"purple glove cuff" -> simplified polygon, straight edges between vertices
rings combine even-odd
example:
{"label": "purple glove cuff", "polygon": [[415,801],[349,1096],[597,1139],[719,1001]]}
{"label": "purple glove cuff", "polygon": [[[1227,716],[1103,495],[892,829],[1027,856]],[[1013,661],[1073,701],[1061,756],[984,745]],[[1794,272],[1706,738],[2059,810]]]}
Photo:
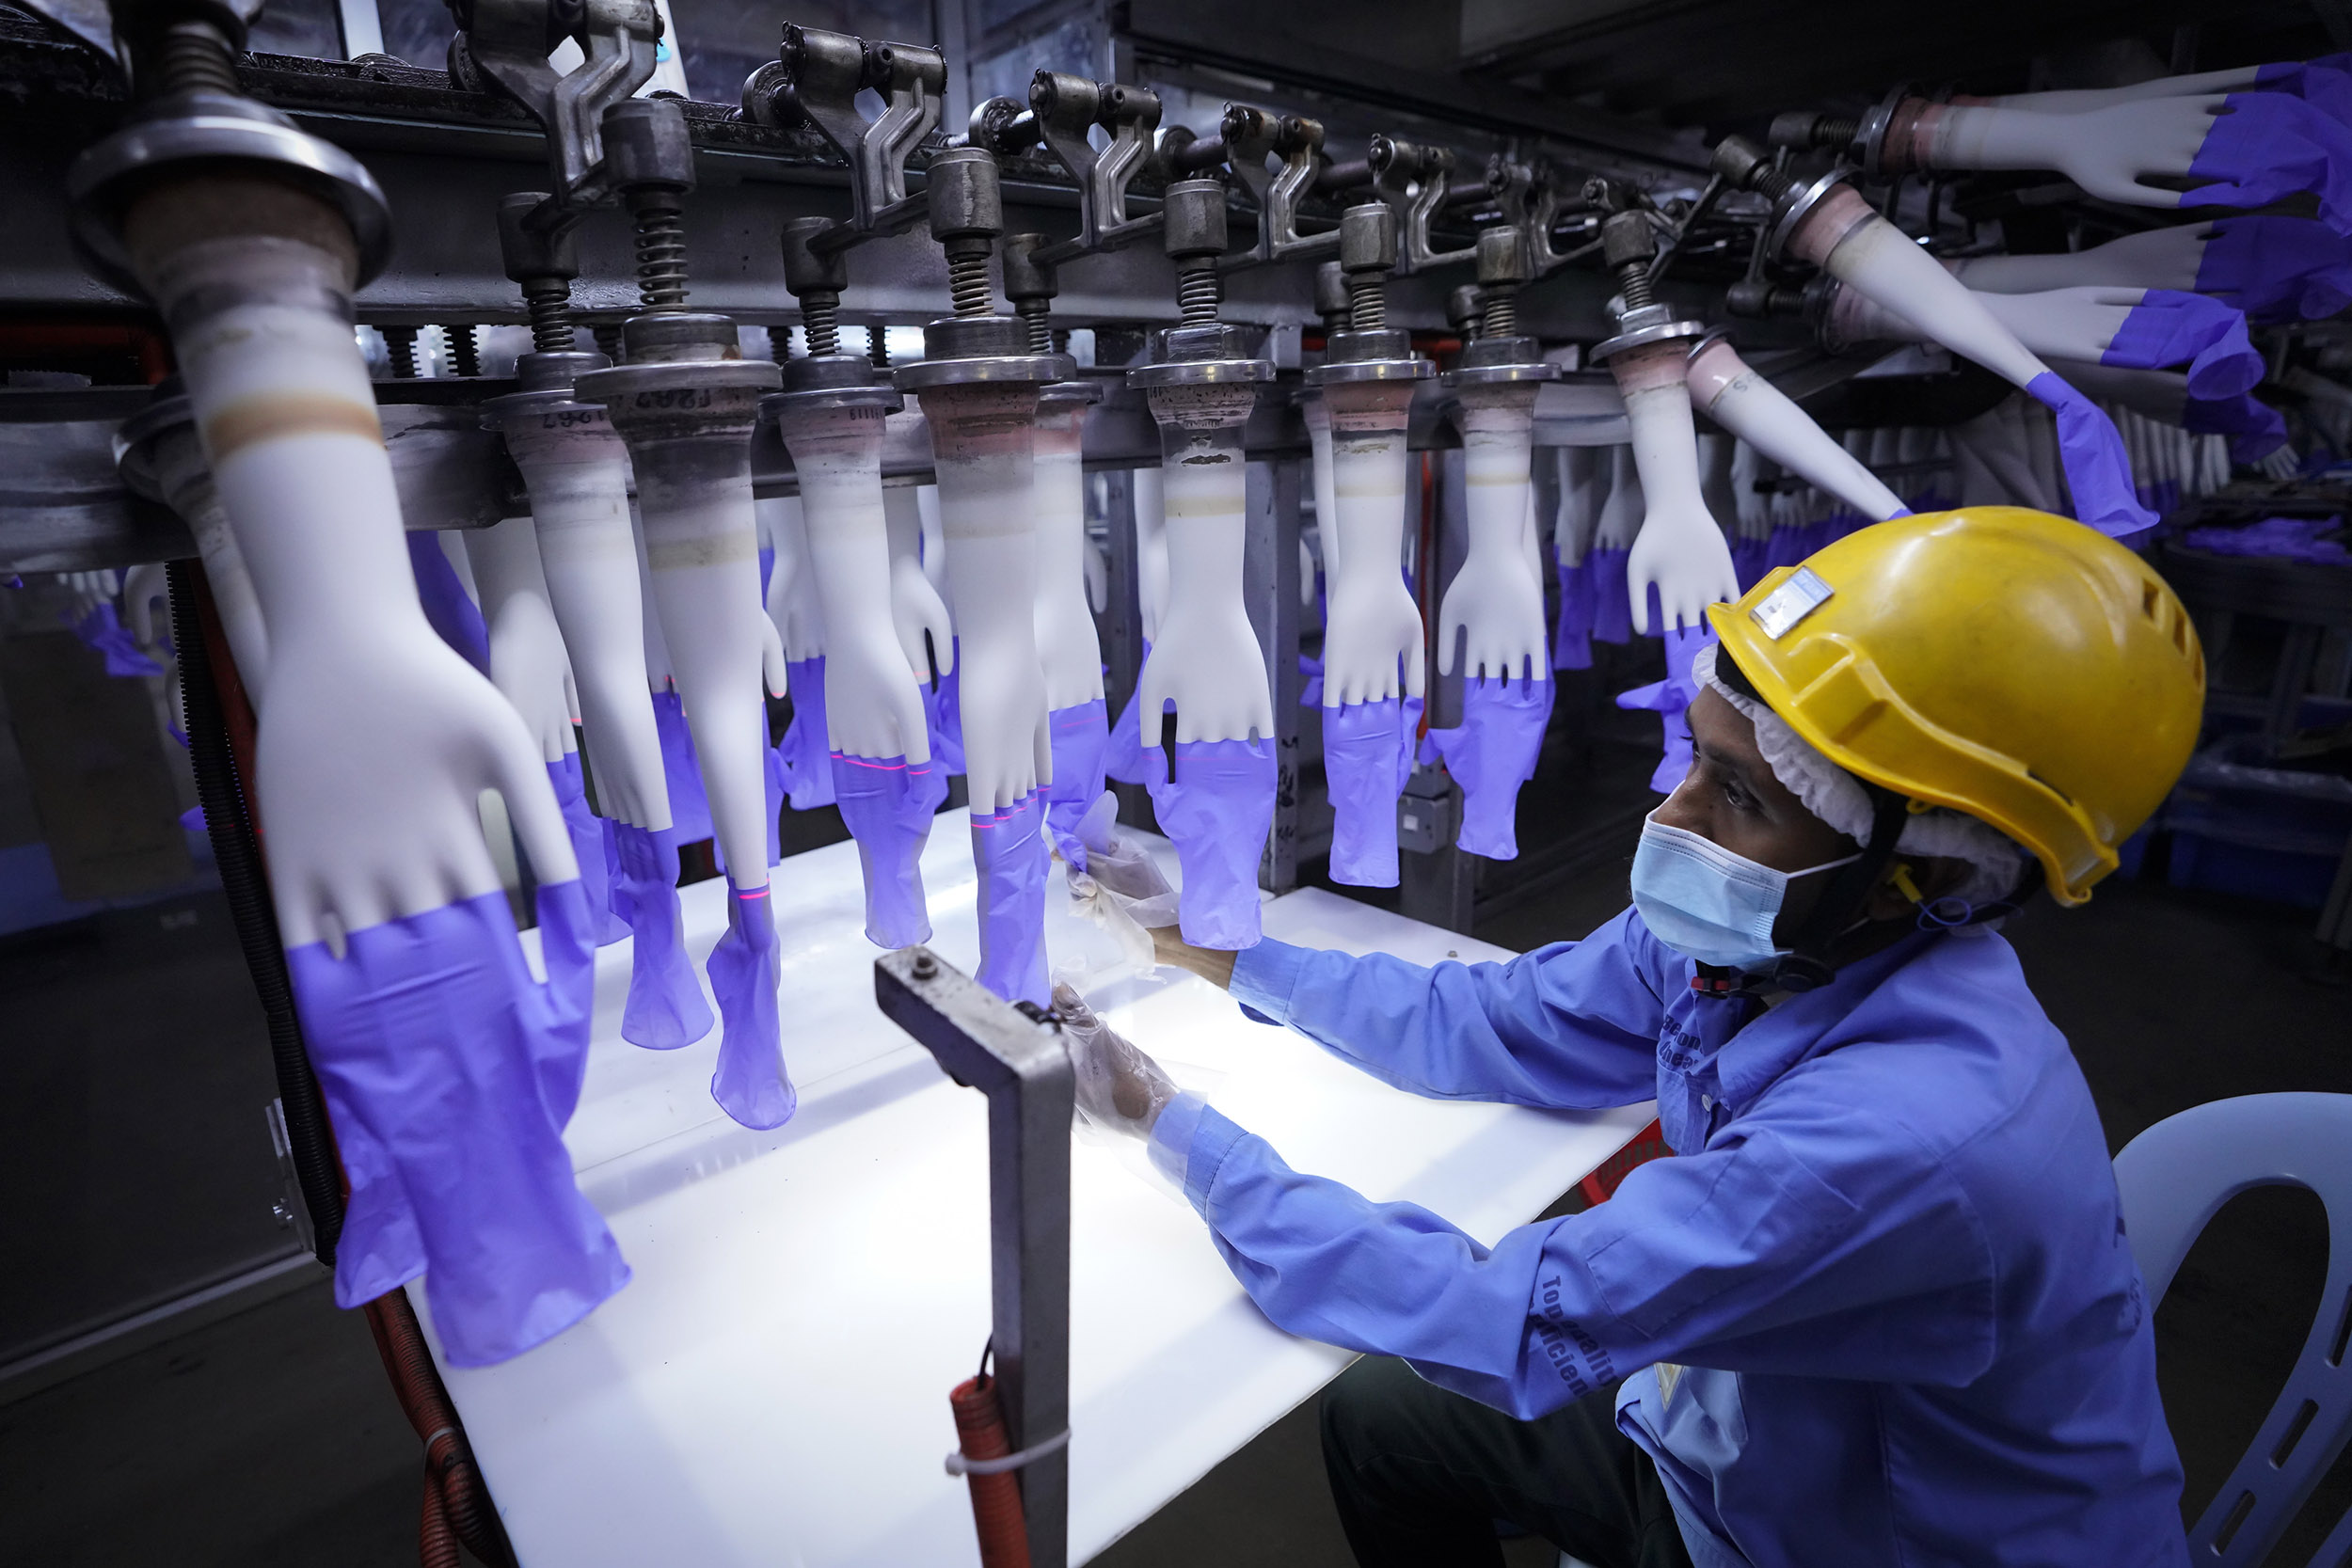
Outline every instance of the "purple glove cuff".
{"label": "purple glove cuff", "polygon": [[2130,466],[2120,435],[2104,412],[2054,372],[2045,372],[2034,378],[2025,390],[2056,413],[2060,457],[2078,519],[2111,537],[2125,538],[2154,525],[2156,517],[2137,501]]}
{"label": "purple glove cuff", "polygon": [[1590,645],[1594,616],[1591,574],[1586,563],[1562,564],[1558,571],[1559,605],[1552,668],[1577,670],[1592,668],[1593,659]]}
{"label": "purple glove cuff", "polygon": [[570,1326],[628,1281],[628,1272],[600,1215],[579,1193],[559,1131],[566,1083],[574,1095],[586,1021],[562,950],[588,913],[576,883],[562,884],[540,907],[556,929],[549,987],[531,981],[503,894],[493,893],[351,933],[340,960],[319,942],[291,950],[287,959],[310,1046],[355,1189],[337,1279],[339,1303],[354,1307],[424,1272],[429,1307],[451,1363],[476,1367],[509,1359]]}
{"label": "purple glove cuff", "polygon": [[1695,630],[1668,632],[1665,641],[1666,679],[1618,694],[1615,703],[1620,709],[1654,711],[1661,716],[1664,732],[1661,760],[1649,784],[1653,791],[1670,795],[1687,775],[1693,752],[1685,713],[1695,693],[1691,666],[1697,649],[1715,640],[1711,624]]}
{"label": "purple glove cuff", "polygon": [[1077,835],[1079,822],[1104,792],[1108,737],[1105,701],[1100,698],[1052,712],[1049,717],[1053,771],[1052,781],[1043,790],[1047,828],[1055,847],[1071,866],[1082,873],[1087,867],[1086,847]]}
{"label": "purple glove cuff", "polygon": [[798,1098],[786,1071],[780,1045],[779,956],[769,887],[764,886],[746,892],[728,882],[728,927],[711,953],[707,969],[721,1013],[723,1035],[711,1091],[714,1100],[736,1122],[757,1131],[782,1126],[795,1111]]}
{"label": "purple glove cuff", "polygon": [[689,844],[715,836],[707,800],[699,773],[698,761],[678,694],[674,689],[654,692],[651,699],[662,751],[666,787],[673,818],[674,844]]}
{"label": "purple glove cuff", "polygon": [[1329,874],[1335,882],[1370,887],[1392,887],[1398,884],[1397,801],[1411,770],[1422,703],[1393,699],[1323,708],[1324,752],[1328,794],[1335,814]]}
{"label": "purple glove cuff", "polygon": [[2302,191],[2318,196],[2320,220],[2340,235],[2352,235],[2352,128],[2304,100],[2276,91],[2231,93],[2190,166],[2189,177],[2213,182],[2183,194],[2182,207],[2215,205],[2259,208]]}
{"label": "purple glove cuff", "polygon": [[1230,950],[1250,947],[1262,937],[1256,876],[1271,828],[1277,781],[1276,758],[1270,741],[1222,740],[1176,744],[1172,780],[1166,750],[1157,746],[1146,749],[1147,780],[1158,821],[1178,850],[1183,876],[1179,926],[1184,940],[1194,945]]}
{"label": "purple glove cuff", "polygon": [[617,862],[611,894],[613,911],[628,924],[634,940],[630,980],[620,1030],[624,1039],[646,1049],[670,1050],[691,1044],[707,1035],[715,1021],[686,955],[677,891],[678,864],[675,830],[656,832],[616,822],[612,828]]}
{"label": "purple glove cuff", "polygon": [[1481,678],[1464,685],[1464,723],[1459,728],[1430,732],[1447,769],[1464,793],[1463,822],[1456,845],[1461,850],[1497,860],[1516,859],[1516,805],[1520,788],[1534,772],[1553,700],[1551,683]]}
{"label": "purple glove cuff", "polygon": [[959,651],[956,668],[938,676],[936,686],[922,687],[932,760],[944,777],[961,775],[966,769],[961,725],[960,691],[961,659]]}
{"label": "purple glove cuff", "polygon": [[1051,997],[1043,939],[1044,895],[1051,854],[1043,836],[1044,806],[1042,793],[1034,791],[1018,803],[996,813],[973,813],[970,821],[975,863],[978,878],[977,901],[981,958],[977,979],[1001,998],[1045,1006]]}
{"label": "purple glove cuff", "polygon": [[490,672],[486,630],[482,613],[465,589],[436,533],[417,531],[405,536],[421,602],[428,622],[444,641],[486,677]]}
{"label": "purple glove cuff", "polygon": [[564,820],[589,905],[600,916],[596,923],[597,946],[617,941],[628,934],[627,927],[606,915],[611,899],[609,826],[591,810],[586,796],[583,771],[580,753],[572,752],[546,766]]}
{"label": "purple glove cuff", "polygon": [[935,762],[911,766],[904,758],[870,759],[832,753],[836,801],[845,823],[858,846],[866,896],[866,934],[876,945],[893,950],[929,941],[931,934],[919,863],[931,822],[946,794],[946,778]]}
{"label": "purple glove cuff", "polygon": [[835,803],[824,692],[825,660],[822,657],[789,663],[787,671],[793,713],[776,751],[783,763],[783,779],[792,809],[804,812]]}
{"label": "purple glove cuff", "polygon": [[2190,397],[2184,405],[2183,428],[2192,433],[2229,435],[2232,461],[2250,465],[2286,443],[2288,432],[2282,413],[2249,393],[2233,398],[2208,401]]}
{"label": "purple glove cuff", "polygon": [[2352,244],[2317,220],[2279,215],[2245,215],[2217,219],[2203,250],[2195,285],[2198,293],[2221,297],[2256,324],[2270,325],[2332,316],[2352,304]]}
{"label": "purple glove cuff", "polygon": [[1585,557],[1584,569],[1590,581],[1592,599],[1592,637],[1602,641],[1625,645],[1632,637],[1628,568],[1629,550],[1594,547]]}
{"label": "purple glove cuff", "polygon": [[2245,315],[2229,306],[2198,293],[2151,289],[2128,313],[2100,362],[2107,365],[2159,370],[2186,362],[2190,395],[2216,400],[2247,392],[2259,384],[2265,372],[2265,360],[2249,341]]}

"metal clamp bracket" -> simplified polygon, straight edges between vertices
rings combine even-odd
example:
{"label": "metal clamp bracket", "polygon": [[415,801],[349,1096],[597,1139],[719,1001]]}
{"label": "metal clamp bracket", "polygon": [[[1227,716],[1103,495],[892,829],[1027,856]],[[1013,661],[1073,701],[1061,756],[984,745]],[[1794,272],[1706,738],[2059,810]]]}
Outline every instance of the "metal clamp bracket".
{"label": "metal clamp bracket", "polygon": [[[1163,107],[1157,95],[1146,88],[1039,70],[1031,83],[1029,99],[1036,134],[1077,182],[1080,198],[1080,232],[1074,237],[1039,249],[1036,259],[1041,265],[1057,266],[1086,254],[1117,249],[1161,228],[1158,213],[1130,219],[1126,212],[1127,187],[1151,158]],[[1109,132],[1109,145],[1097,151],[1088,135],[1097,124]]]}
{"label": "metal clamp bracket", "polygon": [[[1298,235],[1296,222],[1300,203],[1315,188],[1323,165],[1324,128],[1319,121],[1297,116],[1276,116],[1248,105],[1227,104],[1219,132],[1229,167],[1259,207],[1259,236],[1252,250],[1225,258],[1219,265],[1226,270],[1278,261],[1327,259],[1339,255],[1340,236],[1337,230],[1310,236]],[[1265,161],[1270,154],[1282,160],[1279,170],[1269,170]]]}
{"label": "metal clamp bracket", "polygon": [[[523,105],[548,135],[555,190],[529,225],[543,231],[568,227],[580,211],[602,205],[612,197],[604,174],[601,125],[605,109],[632,96],[653,74],[662,25],[653,0],[459,0],[453,6],[460,29],[451,46],[452,75],[464,83],[475,77]],[[566,37],[580,44],[584,63],[560,77],[547,61],[549,54]]]}
{"label": "metal clamp bracket", "polygon": [[1372,136],[1367,155],[1375,194],[1397,214],[1400,253],[1394,275],[1403,277],[1440,265],[1476,260],[1475,246],[1442,253],[1431,248],[1430,225],[1438,211],[1462,196],[1492,194],[1496,170],[1491,169],[1482,183],[1458,193],[1449,181],[1456,155],[1448,148],[1406,142],[1384,135]]}
{"label": "metal clamp bracket", "polygon": [[[850,35],[792,24],[786,26],[778,60],[755,72],[743,89],[746,116],[761,124],[787,125],[803,117],[845,157],[850,170],[851,218],[809,240],[810,248],[821,253],[847,249],[864,241],[900,232],[922,221],[927,210],[923,198],[907,195],[906,159],[938,125],[946,76],[942,52],[927,46],[866,40]],[[885,99],[883,112],[868,122],[854,104],[859,92],[869,87]]]}
{"label": "metal clamp bracket", "polygon": [[1487,183],[1507,221],[1518,230],[1528,261],[1530,279],[1539,278],[1599,248],[1599,214],[1593,214],[1586,222],[1590,236],[1564,251],[1556,248],[1552,239],[1568,189],[1556,169],[1546,161],[1532,165],[1507,161],[1499,154],[1488,164]]}

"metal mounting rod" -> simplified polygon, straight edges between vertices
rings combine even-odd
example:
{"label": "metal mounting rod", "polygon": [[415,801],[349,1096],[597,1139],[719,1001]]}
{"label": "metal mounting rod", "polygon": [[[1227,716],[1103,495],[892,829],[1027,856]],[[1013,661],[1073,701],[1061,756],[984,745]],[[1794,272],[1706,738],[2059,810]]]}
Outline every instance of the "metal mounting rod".
{"label": "metal mounting rod", "polygon": [[[993,1336],[995,1368],[1012,1450],[1026,1450],[1068,1430],[1069,1415],[1071,1145],[1075,1077],[1057,1022],[1006,1003],[922,946],[892,952],[875,960],[876,999],[882,1013],[920,1042],[957,1084],[982,1091],[988,1106]],[[1040,1456],[1019,1471],[1032,1568],[1063,1568],[1068,1560],[1068,1451],[1066,1447]]]}

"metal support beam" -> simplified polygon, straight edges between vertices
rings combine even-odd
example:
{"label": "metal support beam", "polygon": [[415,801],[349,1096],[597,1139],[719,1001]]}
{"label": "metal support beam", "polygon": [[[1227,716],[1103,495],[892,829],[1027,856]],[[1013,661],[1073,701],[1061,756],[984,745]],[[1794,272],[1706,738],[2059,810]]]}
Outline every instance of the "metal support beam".
{"label": "metal support beam", "polygon": [[[1067,1431],[1069,1418],[1071,1135],[1075,1078],[1058,1026],[1001,1000],[920,945],[887,954],[875,961],[876,997],[882,1012],[925,1046],[953,1080],[986,1095],[988,1113],[993,1359],[1011,1448],[1020,1452]],[[1068,1452],[1064,1446],[1019,1469],[1032,1568],[1063,1568],[1068,1560]]]}

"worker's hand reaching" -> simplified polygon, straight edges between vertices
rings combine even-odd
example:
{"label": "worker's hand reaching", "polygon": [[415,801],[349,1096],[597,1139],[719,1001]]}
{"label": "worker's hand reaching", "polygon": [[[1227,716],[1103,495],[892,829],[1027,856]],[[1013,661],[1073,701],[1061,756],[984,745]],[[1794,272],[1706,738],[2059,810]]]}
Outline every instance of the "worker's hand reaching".
{"label": "worker's hand reaching", "polygon": [[1160,1113],[1181,1091],[1154,1060],[1105,1025],[1071,986],[1057,985],[1052,999],[1075,1071],[1077,1109],[1093,1126],[1142,1139],[1148,1138]]}

